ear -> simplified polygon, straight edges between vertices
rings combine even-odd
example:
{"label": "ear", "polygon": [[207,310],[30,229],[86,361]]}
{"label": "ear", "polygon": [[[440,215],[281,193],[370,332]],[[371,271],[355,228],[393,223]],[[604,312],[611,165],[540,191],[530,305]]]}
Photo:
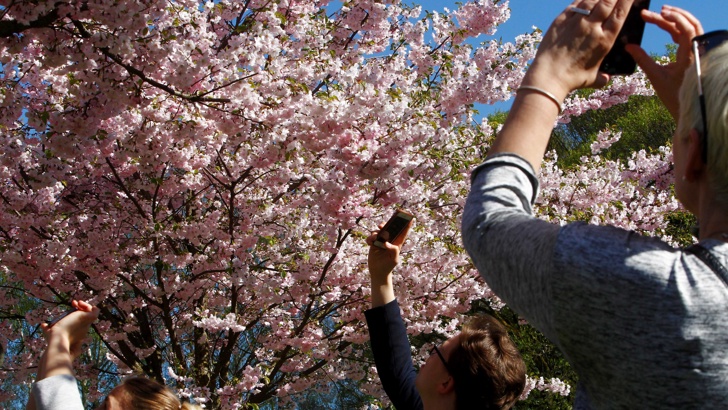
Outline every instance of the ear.
{"label": "ear", "polygon": [[703,139],[700,133],[695,129],[691,129],[686,146],[688,152],[686,156],[685,179],[688,181],[696,181],[703,175],[706,165],[703,161],[702,153],[703,151]]}
{"label": "ear", "polygon": [[449,393],[454,393],[454,389],[455,385],[454,380],[452,376],[448,374],[446,379],[445,379],[439,383],[437,389],[439,394],[444,395],[451,394]]}

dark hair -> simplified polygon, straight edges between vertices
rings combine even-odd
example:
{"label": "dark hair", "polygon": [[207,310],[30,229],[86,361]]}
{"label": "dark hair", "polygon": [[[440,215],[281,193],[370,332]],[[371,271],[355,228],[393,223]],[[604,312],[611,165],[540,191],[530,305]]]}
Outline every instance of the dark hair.
{"label": "dark hair", "polygon": [[469,409],[505,410],[511,408],[520,396],[525,386],[526,378],[526,367],[518,350],[510,338],[505,327],[494,316],[482,315],[474,318],[464,325],[459,336],[459,342],[449,355],[448,362],[455,383],[456,409],[462,410]]}

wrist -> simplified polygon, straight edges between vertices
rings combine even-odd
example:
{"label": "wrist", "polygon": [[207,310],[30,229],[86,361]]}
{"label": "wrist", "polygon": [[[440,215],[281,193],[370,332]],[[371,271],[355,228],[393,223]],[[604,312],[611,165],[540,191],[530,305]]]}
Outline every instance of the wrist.
{"label": "wrist", "polygon": [[539,94],[553,102],[558,109],[559,115],[565,110],[562,103],[562,99],[557,98],[556,96],[547,90],[535,86],[521,85],[517,90],[518,93],[525,92],[530,92]]}
{"label": "wrist", "polygon": [[522,81],[521,86],[537,87],[550,93],[562,104],[566,96],[574,89],[568,85],[561,82],[558,75],[547,70],[542,70],[540,66],[544,63],[540,64],[535,60],[532,66],[525,75]]}
{"label": "wrist", "polygon": [[70,346],[70,341],[68,337],[59,332],[55,334],[52,333],[47,336],[47,347],[40,359],[36,381],[57,375],[66,374],[74,375],[72,365],[74,359],[71,353]]}
{"label": "wrist", "polygon": [[378,276],[370,276],[370,282],[372,286],[372,287],[391,286],[393,285],[393,276],[390,272],[389,274]]}
{"label": "wrist", "polygon": [[51,352],[55,354],[70,354],[70,341],[66,334],[58,333],[49,335],[47,341],[47,347],[46,351]]}
{"label": "wrist", "polygon": [[372,307],[376,307],[384,305],[395,299],[392,277],[391,273],[383,277],[371,277],[371,297]]}

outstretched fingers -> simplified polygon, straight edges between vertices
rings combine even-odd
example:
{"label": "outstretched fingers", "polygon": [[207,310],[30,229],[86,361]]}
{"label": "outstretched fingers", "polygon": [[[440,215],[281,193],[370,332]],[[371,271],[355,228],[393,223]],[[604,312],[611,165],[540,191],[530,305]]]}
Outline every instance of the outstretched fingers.
{"label": "outstretched fingers", "polygon": [[692,53],[691,44],[694,37],[703,33],[702,25],[693,15],[686,11],[675,7],[664,6],[660,13],[648,11],[642,11],[642,17],[647,23],[654,24],[668,33],[678,45],[675,62],[665,65],[658,64],[640,47],[636,45],[628,45],[627,50],[649,78],[657,94],[675,119],[679,117],[679,97],[678,93],[685,71],[695,62]]}
{"label": "outstretched fingers", "polygon": [[703,34],[703,27],[699,20],[689,12],[681,8],[670,6],[663,6],[663,13],[666,13],[666,18],[669,20],[673,20],[680,31],[695,35]]}
{"label": "outstretched fingers", "polygon": [[644,20],[648,23],[654,24],[669,34],[674,42],[680,45],[688,45],[692,38],[703,33],[703,29],[701,23],[691,13],[679,8],[664,5],[660,13],[645,11],[642,15]]}

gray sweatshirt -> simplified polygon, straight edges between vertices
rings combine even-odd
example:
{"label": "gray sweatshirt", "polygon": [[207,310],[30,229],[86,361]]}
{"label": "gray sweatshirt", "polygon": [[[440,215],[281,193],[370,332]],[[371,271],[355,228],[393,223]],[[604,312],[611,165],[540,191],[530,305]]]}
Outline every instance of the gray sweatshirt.
{"label": "gray sweatshirt", "polygon": [[36,407],[37,410],[83,410],[84,408],[81,399],[76,379],[70,375],[57,375],[35,382],[32,387],[32,393],[35,399]]}
{"label": "gray sweatshirt", "polygon": [[[579,375],[575,409],[699,409],[728,408],[728,289],[716,273],[693,255],[674,248],[660,240],[613,227],[573,223],[561,227],[534,218],[531,209],[538,191],[538,181],[529,163],[514,154],[491,157],[473,172],[472,186],[465,208],[462,227],[464,244],[479,272],[496,294],[559,347]],[[728,266],[728,243],[709,240],[701,243],[722,263]]]}

